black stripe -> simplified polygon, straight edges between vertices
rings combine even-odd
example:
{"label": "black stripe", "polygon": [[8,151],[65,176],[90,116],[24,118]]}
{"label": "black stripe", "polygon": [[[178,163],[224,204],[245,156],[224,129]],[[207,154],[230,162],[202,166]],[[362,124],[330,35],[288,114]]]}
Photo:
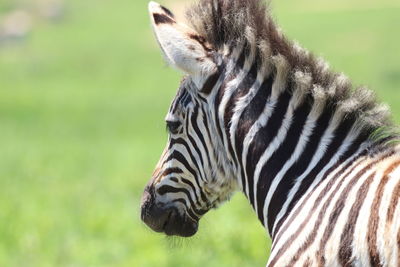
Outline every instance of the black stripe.
{"label": "black stripe", "polygon": [[217,82],[219,78],[220,74],[220,72],[218,71],[208,77],[208,78],[204,84],[200,91],[206,95],[209,95]]}
{"label": "black stripe", "polygon": [[[218,93],[216,93],[214,100],[214,113],[217,131],[220,137],[222,142],[224,142],[222,128],[220,124],[219,118],[219,114],[218,109],[225,92],[227,83],[231,80],[235,78],[241,69],[243,68],[246,56],[246,49],[243,49],[239,58],[232,72],[227,75],[226,76],[225,69],[221,72],[220,71],[221,75],[220,80],[224,81],[222,85],[218,89]],[[221,66],[225,67],[225,63]]]}
{"label": "black stripe", "polygon": [[181,83],[177,93],[171,105],[169,112],[171,113],[175,113],[180,105],[181,103],[182,105],[184,101],[187,97],[187,96],[191,97],[190,96],[186,89],[184,85],[185,83],[184,79]]}
{"label": "black stripe", "polygon": [[237,167],[238,161],[238,155],[235,154],[233,148],[236,145],[229,142],[230,138],[230,132],[231,120],[233,115],[236,102],[242,97],[248,93],[251,87],[255,84],[257,76],[257,69],[258,65],[255,59],[250,70],[245,77],[237,87],[232,94],[226,105],[224,115],[224,124],[225,132],[227,136],[228,140],[228,149],[232,159]]}
{"label": "black stripe", "polygon": [[239,120],[241,122],[235,134],[236,144],[236,151],[240,165],[241,169],[241,176],[243,191],[246,194],[245,190],[247,182],[245,175],[242,157],[243,147],[243,143],[246,135],[251,127],[257,120],[263,111],[266,104],[271,93],[274,76],[272,73],[268,78],[265,79],[255,95],[247,107],[243,111]]}
{"label": "black stripe", "polygon": [[172,24],[176,22],[171,18],[168,16],[164,14],[154,13],[153,15],[154,21],[156,25],[161,24]]}
{"label": "black stripe", "polygon": [[274,192],[269,205],[268,214],[267,213],[269,223],[268,224],[271,228],[275,222],[276,217],[287,199],[287,195],[293,187],[297,178],[303,173],[305,172],[311,161],[313,156],[318,148],[319,143],[329,124],[330,118],[332,117],[334,109],[329,105],[327,105],[320,116],[316,122],[315,126],[312,133],[309,137],[309,141],[302,152],[297,161],[293,164],[282,178],[282,179],[278,186]]}
{"label": "black stripe", "polygon": [[226,85],[228,81],[234,78],[234,74],[233,73],[228,76],[230,78],[226,79],[225,78],[225,72],[223,75],[223,78],[225,82],[218,88],[218,92],[215,96],[214,101],[214,117],[216,125],[216,128],[219,136],[223,143],[223,137],[222,130],[220,125],[218,107],[219,109],[220,101],[221,101],[226,88]]}
{"label": "black stripe", "polygon": [[172,12],[168,9],[163,6],[160,5],[160,8],[172,18],[174,18],[174,16]]}
{"label": "black stripe", "polygon": [[254,192],[253,186],[254,180],[254,173],[257,163],[261,156],[275,136],[276,136],[278,131],[281,126],[286,112],[291,98],[291,96],[288,89],[280,95],[278,99],[277,104],[270,118],[265,126],[258,131],[249,147],[246,162],[246,170],[249,186],[249,199],[251,204],[255,207],[254,196],[253,192]]}
{"label": "black stripe", "polygon": [[[311,104],[306,102],[294,111],[292,119],[292,123],[288,131],[284,141],[265,164],[260,173],[260,177],[258,181],[257,189],[257,195],[258,215],[260,220],[264,223],[263,208],[265,203],[265,199],[272,182],[285,163],[292,155],[298,143],[307,118],[311,110]],[[267,222],[269,233],[272,233],[272,228],[277,212],[281,208],[274,203],[271,202],[268,208],[268,222]]]}
{"label": "black stripe", "polygon": [[[310,140],[296,163],[289,169],[275,191],[273,196],[271,200],[271,204],[273,203],[280,207],[282,207],[287,197],[287,193],[294,187],[295,181],[301,174],[305,172],[309,165],[317,149],[321,139],[327,128],[334,111],[334,106],[327,104],[324,109],[321,115],[316,122],[315,126],[311,135],[309,139]],[[281,218],[277,225],[279,225],[283,222]]]}
{"label": "black stripe", "polygon": [[[359,137],[339,158],[337,162],[325,172],[324,176],[315,187],[321,186],[320,185],[325,178],[340,166],[340,169],[336,173],[330,180],[323,190],[315,200],[313,210],[317,207],[319,203],[326,194],[330,190],[333,185],[335,180],[342,175],[347,172],[353,171],[350,168],[356,161],[369,153],[367,149],[362,150],[359,153],[343,166],[340,165],[355,154],[359,148],[364,138]],[[297,217],[301,212],[306,202],[311,196],[312,192],[309,192],[305,197],[304,201],[296,209],[293,214],[290,218],[290,220],[280,232],[278,236],[276,235],[280,229],[288,215],[284,215],[275,228],[273,237],[274,241],[279,241],[282,235],[291,225],[295,220],[299,226],[299,223]],[[303,224],[307,224],[307,221],[304,221]]]}
{"label": "black stripe", "polygon": [[[171,139],[171,143],[183,145],[186,149],[192,162],[195,166],[197,170],[197,171],[190,167],[190,165],[183,155],[179,152],[176,150],[171,154],[165,162],[166,162],[172,159],[176,159],[176,160],[181,162],[186,168],[190,168],[188,170],[193,174],[196,181],[197,185],[199,185],[199,175],[201,180],[201,174],[199,171],[199,167],[197,162],[188,145],[185,140],[181,138],[176,138],[178,139]],[[175,158],[175,154],[173,153],[176,153],[179,157],[180,158]],[[169,149],[171,149],[172,145],[170,145]],[[179,160],[181,159],[182,157],[184,161]]]}
{"label": "black stripe", "polygon": [[332,157],[339,149],[342,146],[343,142],[354,123],[354,119],[350,118],[345,118],[343,122],[336,128],[333,134],[334,137],[332,141],[328,146],[324,155],[318,163],[312,170],[303,180],[299,188],[291,202],[288,207],[289,207],[287,212],[292,209],[297,202],[301,196],[303,196],[306,191],[310,186],[320,171],[328,164]]}
{"label": "black stripe", "polygon": [[192,198],[189,191],[187,189],[183,188],[178,188],[168,185],[162,185],[157,189],[157,193],[161,195],[164,195],[168,193],[184,193],[187,197],[189,200],[190,204],[190,208],[197,214],[201,216],[202,215],[207,212],[196,208],[195,202]]}
{"label": "black stripe", "polygon": [[[186,184],[190,186],[195,193],[197,197],[196,189],[195,185],[189,180],[181,177],[181,181]],[[211,204],[208,199],[204,194],[201,188],[199,188],[200,194],[200,196],[203,202],[207,204],[209,207]]]}
{"label": "black stripe", "polygon": [[354,237],[355,226],[357,222],[361,207],[369,191],[370,185],[375,174],[375,172],[366,179],[358,190],[356,198],[349,212],[349,215],[346,223],[343,229],[341,236],[338,254],[339,261],[342,266],[354,266],[352,257],[353,247],[352,245]]}
{"label": "black stripe", "polygon": [[[199,109],[197,104],[191,116],[191,123],[194,130],[194,131],[200,140],[207,156],[209,153],[207,145],[203,136],[203,134],[199,128],[197,122],[197,120],[199,113],[198,111]],[[204,167],[203,159],[202,158],[202,154],[199,154],[200,158],[201,156],[201,161]]]}
{"label": "black stripe", "polygon": [[[210,131],[209,126],[207,119],[207,114],[204,108],[204,105],[201,105],[201,109],[203,114],[203,123],[206,130],[206,133],[203,133],[208,135],[208,139],[212,144],[212,139]],[[210,155],[209,153],[206,154],[209,165],[210,166],[212,166],[211,162]]]}
{"label": "black stripe", "polygon": [[[171,154],[165,161],[165,163],[173,159],[178,161],[182,163],[184,166],[195,178],[197,181],[197,176],[196,172],[190,165],[186,159],[179,151],[175,150],[171,153]],[[192,156],[189,150],[188,153]]]}
{"label": "black stripe", "polygon": [[[190,157],[192,162],[195,166],[201,179],[204,180],[205,178],[200,171],[200,168],[197,161],[190,148],[187,142],[182,138],[176,138],[178,139],[173,139],[171,140],[169,149],[171,148],[173,144],[179,144],[184,145]],[[187,116],[185,125],[186,127],[186,133],[188,137],[189,135],[189,140],[191,139],[190,135],[188,131],[189,123],[189,116]],[[201,158],[201,154],[199,154],[200,159]],[[195,151],[197,147],[195,145]],[[193,143],[194,143],[193,139],[192,142]]]}
{"label": "black stripe", "polygon": [[186,211],[189,216],[190,217],[195,220],[198,221],[200,218],[200,216],[196,215],[188,206],[185,199],[179,198],[175,199],[173,199],[172,202],[176,202],[181,203],[186,207]]}
{"label": "black stripe", "polygon": [[171,167],[173,168],[168,168],[164,170],[161,176],[164,177],[162,176],[166,176],[173,173],[176,174],[176,173],[179,174],[184,172],[179,168],[175,167]]}
{"label": "black stripe", "polygon": [[[205,177],[203,177],[201,170],[204,170],[204,165],[203,156],[196,142],[192,136],[189,132],[189,121],[193,121],[193,117],[198,115],[193,115],[193,114],[189,116],[187,116],[186,123],[186,133],[189,140],[192,146],[198,155],[201,165],[202,168],[200,169],[200,165],[199,167],[197,160],[191,159],[195,161],[194,162],[201,177],[202,175],[203,179],[204,181],[205,179]],[[189,146],[187,145],[185,145],[186,149],[189,150],[190,150]]]}
{"label": "black stripe", "polygon": [[246,59],[250,51],[248,50],[250,49],[242,49],[241,53],[236,63],[236,67],[240,70],[243,69],[245,63],[245,59]]}
{"label": "black stripe", "polygon": [[208,104],[208,103],[207,99],[202,96],[199,94],[197,94],[196,97],[204,103]]}
{"label": "black stripe", "polygon": [[[197,145],[197,144],[193,138],[189,133],[187,136],[192,146],[198,155],[198,159],[199,158],[202,169],[204,170],[204,163],[201,152],[198,146]],[[199,173],[201,173],[200,168],[199,169]]]}
{"label": "black stripe", "polygon": [[[342,145],[344,139],[345,139],[354,123],[354,118],[346,117],[334,132],[334,137],[332,142],[328,146],[324,155],[315,167],[311,171],[303,180],[298,190],[292,200],[289,204],[286,213],[282,217],[278,223],[276,229],[273,231],[276,233],[282,224],[285,218],[286,218],[297,202],[304,194],[316,177],[321,171],[329,162],[334,154],[336,154]],[[351,144],[350,148],[340,157],[338,162],[342,162],[353,155],[357,150],[362,143],[367,139],[367,135],[363,133],[363,134],[358,137],[356,141]],[[321,179],[320,183],[324,180],[333,169],[332,166]]]}
{"label": "black stripe", "polygon": [[188,33],[188,37],[196,41],[201,45],[202,45],[203,49],[207,52],[212,52],[212,49],[207,46],[207,41],[204,37],[194,33],[190,33],[189,35]]}
{"label": "black stripe", "polygon": [[[184,145],[190,157],[192,162],[196,165],[197,170],[199,170],[199,167],[196,160],[195,159],[193,154],[192,154],[188,145],[185,141],[184,139],[180,138],[176,139],[172,139],[171,142],[171,143]],[[186,161],[181,163],[186,167],[188,165],[190,169],[191,170],[187,169],[193,174],[194,178],[195,183],[196,181],[196,185],[199,189],[203,202],[207,202],[208,201],[206,197],[203,193],[201,189],[200,183],[196,172],[194,169],[190,168],[190,167],[187,161],[185,160]],[[182,157],[183,157],[183,155],[179,153]],[[201,174],[199,171],[199,175],[201,176]],[[169,156],[172,157],[173,155]],[[176,160],[180,161],[179,159]],[[168,160],[169,159],[165,160],[168,161]],[[173,151],[176,152],[178,151]]]}

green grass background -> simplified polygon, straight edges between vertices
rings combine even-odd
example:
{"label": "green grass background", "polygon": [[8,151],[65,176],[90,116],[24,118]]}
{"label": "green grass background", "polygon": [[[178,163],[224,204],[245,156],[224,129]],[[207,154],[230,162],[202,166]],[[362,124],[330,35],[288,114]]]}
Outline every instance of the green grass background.
{"label": "green grass background", "polygon": [[[179,84],[180,75],[165,66],[152,35],[147,14],[147,0],[121,0],[117,1],[95,0],[66,0],[67,11],[63,20],[54,24],[39,20],[25,42],[0,46],[0,266],[248,266],[265,266],[270,245],[266,234],[244,197],[239,192],[231,201],[215,211],[211,211],[201,220],[198,234],[188,240],[168,238],[147,229],[139,219],[140,196],[166,141],[163,118]],[[365,84],[374,89],[382,100],[391,106],[397,122],[400,118],[400,6],[399,0],[317,0],[273,1],[273,14],[288,36],[299,41],[303,46],[328,59],[334,69],[342,71],[350,76],[356,84]],[[0,16],[13,7],[27,5],[31,1],[3,0],[0,4]]]}

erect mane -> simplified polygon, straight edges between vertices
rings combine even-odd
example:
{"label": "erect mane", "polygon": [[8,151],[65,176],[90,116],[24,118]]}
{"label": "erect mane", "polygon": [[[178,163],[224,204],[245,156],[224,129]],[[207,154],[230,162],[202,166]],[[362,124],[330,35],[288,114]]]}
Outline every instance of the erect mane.
{"label": "erect mane", "polygon": [[232,47],[243,46],[249,55],[252,49],[257,51],[255,61],[260,66],[267,61],[271,62],[277,72],[285,72],[286,79],[294,82],[296,86],[304,89],[304,94],[316,101],[323,103],[334,103],[335,108],[341,110],[345,115],[344,117],[356,117],[359,126],[365,129],[371,134],[379,129],[386,129],[380,136],[395,136],[387,106],[378,103],[373,92],[363,87],[353,89],[350,80],[342,74],[336,73],[329,68],[327,63],[284,37],[275,24],[270,14],[267,4],[262,0],[199,0],[197,4],[188,9],[186,15],[189,23],[216,51],[223,51],[225,46]]}

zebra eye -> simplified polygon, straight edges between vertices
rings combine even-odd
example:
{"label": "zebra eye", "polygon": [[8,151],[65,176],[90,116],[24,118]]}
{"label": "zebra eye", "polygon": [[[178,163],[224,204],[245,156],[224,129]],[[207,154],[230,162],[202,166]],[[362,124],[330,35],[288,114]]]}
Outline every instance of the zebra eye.
{"label": "zebra eye", "polygon": [[167,129],[170,133],[175,134],[177,133],[181,124],[179,121],[166,121],[166,123]]}

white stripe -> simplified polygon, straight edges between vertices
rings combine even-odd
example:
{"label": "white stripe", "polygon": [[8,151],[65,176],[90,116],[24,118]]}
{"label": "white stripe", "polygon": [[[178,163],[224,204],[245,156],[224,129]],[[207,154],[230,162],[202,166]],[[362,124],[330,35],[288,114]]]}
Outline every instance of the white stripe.
{"label": "white stripe", "polygon": [[[256,80],[253,85],[249,90],[247,94],[239,99],[235,104],[234,111],[231,121],[230,134],[230,138],[233,145],[234,152],[237,154],[236,148],[235,146],[236,142],[236,138],[235,134],[237,130],[237,126],[239,125],[239,120],[242,114],[245,109],[250,103],[259,90],[264,90],[261,87],[265,79],[268,79],[269,72],[267,72],[266,68],[263,68],[258,71],[257,75]],[[242,181],[241,172],[237,172],[238,177],[236,178],[240,181],[240,185]],[[248,182],[246,184],[246,188],[243,185],[241,187],[242,191],[246,193],[246,189],[248,189]],[[245,173],[245,166],[243,163],[243,173]],[[245,159],[242,159],[242,163],[243,161]],[[246,182],[248,180],[245,178]]]}
{"label": "white stripe", "polygon": [[[258,187],[257,185],[260,178],[260,173],[262,169],[273,154],[280,146],[285,140],[289,129],[292,123],[293,119],[293,114],[297,107],[301,104],[303,99],[301,90],[296,90],[292,96],[289,103],[288,108],[285,115],[281,126],[277,134],[268,146],[261,156],[256,166],[254,174],[254,185],[253,183],[254,191],[254,199],[256,202],[257,191]],[[258,215],[258,205],[254,205],[255,210]],[[275,179],[275,177],[268,177],[271,179]],[[265,211],[265,205],[262,210]],[[263,213],[264,217],[265,217],[265,212]]]}
{"label": "white stripe", "polygon": [[[350,162],[360,154],[366,147],[363,144],[353,156],[346,160],[330,173],[328,175],[325,180],[321,182],[319,186],[315,188],[310,187],[310,188],[297,203],[293,208],[292,211],[297,210],[299,206],[305,204],[302,208],[303,211],[307,211],[307,214],[313,207],[318,196],[325,187],[333,177],[337,176],[337,172],[341,170],[344,166]],[[283,229],[288,226],[289,221],[293,220],[292,224],[288,227],[297,227],[301,225],[304,221],[300,222],[297,217],[294,221],[293,218],[294,214],[292,212],[288,217],[279,230],[276,234],[276,237],[282,233],[281,239],[277,240],[278,243],[274,244],[274,250],[272,251],[277,251],[279,246],[285,243],[288,237],[290,237],[288,232],[293,233],[298,230],[291,229],[293,230],[282,232]],[[346,144],[341,146],[341,147],[324,169],[320,173],[316,178],[319,182],[324,175],[325,175],[326,171],[330,168],[337,162],[339,158],[348,148],[349,144]],[[336,179],[335,183],[331,187],[327,193],[321,200],[313,215],[317,214],[317,210],[321,208],[322,204],[333,189],[336,185],[340,179]],[[359,159],[351,165],[349,169],[363,161],[365,159]],[[273,230],[274,231],[277,222],[279,221],[280,217],[277,217]],[[305,197],[311,194],[307,202],[303,203],[305,201]],[[302,213],[301,210],[298,215],[301,219]],[[281,209],[280,214],[283,213]],[[287,204],[288,200],[285,204]]]}
{"label": "white stripe", "polygon": [[[334,203],[338,197],[339,192],[335,195],[325,211],[322,211],[322,207],[332,193],[335,188],[343,178],[341,175],[335,182],[330,189],[322,199],[303,228],[302,229],[298,228],[304,223],[304,220],[300,221],[296,221],[296,223],[291,225],[295,229],[291,229],[283,233],[277,244],[276,243],[274,249],[271,253],[271,259],[279,250],[279,246],[280,246],[287,242],[292,234],[300,229],[301,232],[296,239],[292,241],[291,248],[287,251],[295,253],[299,247],[303,245],[306,239],[309,235],[314,229],[316,223],[320,212],[324,212],[327,216],[324,217],[320,225],[327,225],[327,221],[331,210],[330,204]],[[328,177],[316,188],[312,192],[310,197],[303,207],[304,212],[305,210],[304,216],[308,215],[315,204],[315,201],[330,179],[331,179],[335,176],[331,175]],[[362,159],[351,165],[356,167],[353,173],[355,173],[363,167],[363,165],[359,163],[366,160]],[[347,185],[344,182],[338,190],[340,191]],[[320,236],[317,236],[314,241],[320,240]],[[284,255],[286,256],[281,258],[290,258],[292,257]],[[301,217],[302,212],[298,213]],[[325,229],[323,228],[316,226],[320,229]]]}
{"label": "white stripe", "polygon": [[[220,126],[222,129],[224,144],[228,144],[229,140],[224,129],[225,122],[224,121],[224,116],[226,108],[227,102],[231,99],[232,95],[238,88],[237,86],[245,79],[249,72],[251,68],[254,61],[254,48],[252,52],[251,52],[250,56],[245,59],[245,63],[243,67],[239,72],[234,79],[228,82],[227,82],[225,91],[222,99],[219,106],[218,111],[219,118],[220,122]],[[226,151],[226,153],[230,159],[230,154],[228,150],[227,150]],[[226,150],[228,146],[229,145],[225,145]],[[231,156],[235,157],[235,155]],[[228,75],[230,74],[229,72]]]}
{"label": "white stripe", "polygon": [[[338,117],[340,114],[336,112],[324,133],[319,143],[317,151],[314,154],[312,159],[305,172],[296,179],[295,184],[291,189],[289,193],[286,201],[283,206],[281,210],[276,217],[273,229],[275,229],[276,225],[284,214],[286,214],[289,205],[299,189],[303,181],[319,162],[325,154],[326,150],[333,139],[335,131],[341,121]],[[322,176],[329,168],[335,164],[344,151],[350,144],[348,143],[344,147],[343,144],[340,148],[341,154],[337,153],[332,158],[329,164],[320,172],[318,177],[314,180],[312,184],[308,190],[317,184],[322,177]],[[352,140],[355,138],[350,136]],[[346,144],[346,139],[343,143]],[[349,135],[345,138],[348,139]]]}
{"label": "white stripe", "polygon": [[[281,126],[277,134],[274,138],[270,143],[259,159],[256,166],[254,173],[253,193],[255,202],[257,203],[256,199],[258,188],[258,183],[260,176],[261,171],[265,164],[276,150],[278,149],[281,143],[283,143],[286,138],[286,136],[292,122],[294,109],[295,109],[293,102],[298,100],[292,98],[285,116]],[[258,215],[258,205],[254,205],[254,209]],[[265,190],[265,187],[260,189]],[[273,179],[272,176],[268,178]]]}
{"label": "white stripe", "polygon": [[284,176],[287,172],[296,162],[302,154],[306,147],[309,141],[309,138],[313,131],[316,125],[316,123],[320,115],[322,110],[321,105],[313,105],[312,109],[306,121],[299,140],[296,146],[295,150],[289,160],[285,164],[278,174],[274,178],[270,188],[267,195],[264,206],[264,211],[265,221],[269,220],[268,219],[268,215],[267,211],[272,197],[277,188]]}

